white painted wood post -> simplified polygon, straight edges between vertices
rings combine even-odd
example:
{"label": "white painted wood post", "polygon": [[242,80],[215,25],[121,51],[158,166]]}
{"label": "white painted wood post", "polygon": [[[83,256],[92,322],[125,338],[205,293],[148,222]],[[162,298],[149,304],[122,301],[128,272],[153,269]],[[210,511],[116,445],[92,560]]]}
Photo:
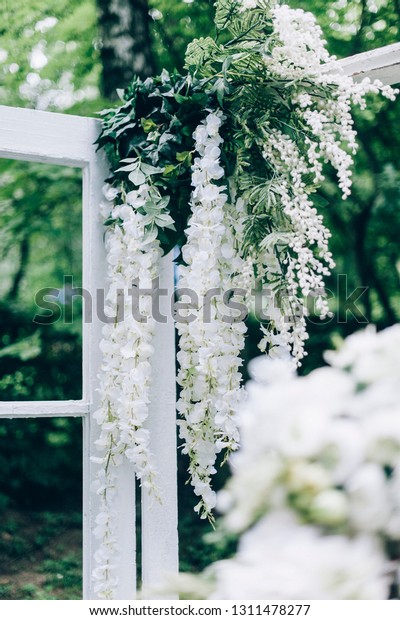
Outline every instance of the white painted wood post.
{"label": "white painted wood post", "polygon": [[[143,489],[142,498],[142,578],[144,586],[151,588],[163,573],[176,573],[178,568],[177,497],[175,366],[175,333],[170,304],[174,289],[174,279],[172,254],[161,261],[160,287],[167,290],[167,295],[161,298],[160,311],[168,319],[165,324],[157,323],[154,346],[155,352],[152,361],[153,379],[148,427],[151,432],[151,448],[159,475],[157,482],[162,501],[161,505]],[[109,173],[103,154],[95,153],[93,148],[84,185],[84,206],[87,201],[84,231],[84,269],[87,281],[84,286],[90,290],[94,300],[98,289],[106,287],[105,276],[104,228],[99,211],[99,205],[103,198],[101,189]],[[136,537],[135,476],[132,464],[127,461],[117,471],[117,513],[120,517],[117,524],[117,535],[120,552],[118,577],[119,583],[116,594],[117,600],[133,600],[136,595]],[[85,478],[88,487],[84,494],[87,507],[85,543],[89,546],[86,556],[86,583],[91,584],[90,576],[93,566],[93,557],[97,544],[91,533],[98,507],[97,499],[89,490],[95,471],[90,462],[90,455],[95,452],[94,442],[98,435],[98,428],[89,415],[85,422],[87,455],[84,459],[84,465],[87,471]],[[95,312],[87,336],[87,347],[90,409],[92,414],[99,406],[97,389],[101,358],[99,347],[102,326]],[[100,132],[100,123],[92,120],[90,144],[93,144]],[[90,586],[86,596],[90,598],[96,598]]]}
{"label": "white painted wood post", "polygon": [[165,289],[168,293],[160,298],[160,312],[166,318],[167,323],[157,323],[154,345],[155,351],[152,361],[153,382],[151,392],[150,414],[146,425],[150,432],[150,447],[158,474],[157,479],[157,486],[160,492],[160,502],[145,490],[142,491],[142,581],[145,598],[166,598],[151,592],[151,588],[157,585],[165,574],[175,574],[178,570],[178,539],[176,425],[175,332],[171,306],[174,294],[174,273],[172,252],[162,259],[160,278],[160,289]]}
{"label": "white painted wood post", "polygon": [[[90,158],[84,172],[83,205],[83,225],[84,287],[90,291],[94,309],[91,323],[84,325],[84,383],[90,405],[90,412],[84,421],[84,453],[83,457],[84,473],[84,598],[96,599],[91,576],[94,566],[94,554],[99,544],[93,535],[96,515],[98,514],[99,500],[91,488],[98,468],[91,463],[90,456],[96,454],[95,442],[99,435],[99,427],[91,416],[100,406],[98,390],[99,381],[98,376],[101,368],[102,356],[99,347],[102,335],[102,325],[97,312],[97,292],[107,288],[106,277],[106,262],[104,244],[104,234],[105,230],[100,212],[100,203],[105,200],[101,190],[110,171],[103,152],[96,152],[94,144],[101,130],[100,122],[89,118],[87,142],[90,147]],[[126,460],[116,471],[116,512],[119,516],[116,526],[117,545],[119,549],[116,598],[120,600],[133,600],[136,596],[136,518],[135,495],[135,475],[133,465]]]}

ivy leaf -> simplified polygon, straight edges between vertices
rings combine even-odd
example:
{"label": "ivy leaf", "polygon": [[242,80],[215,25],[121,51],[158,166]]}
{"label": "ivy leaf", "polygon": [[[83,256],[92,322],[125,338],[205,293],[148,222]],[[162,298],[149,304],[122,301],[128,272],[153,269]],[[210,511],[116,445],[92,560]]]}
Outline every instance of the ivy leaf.
{"label": "ivy leaf", "polygon": [[129,180],[134,184],[134,185],[139,186],[145,183],[146,179],[145,174],[138,168],[134,170],[128,175]]}
{"label": "ivy leaf", "polygon": [[176,139],[176,138],[173,134],[166,132],[161,135],[159,142],[160,145],[164,144],[170,141],[175,141]]}
{"label": "ivy leaf", "polygon": [[177,152],[176,157],[177,161],[186,164],[188,167],[191,166],[192,160],[192,152],[190,151],[185,151],[181,152]]}
{"label": "ivy leaf", "polygon": [[147,176],[150,176],[156,174],[160,174],[164,172],[164,168],[156,167],[145,163],[141,163],[140,168],[143,173]]}
{"label": "ivy leaf", "polygon": [[207,93],[196,93],[191,97],[191,101],[197,104],[202,107],[206,105],[208,101],[208,97]]}
{"label": "ivy leaf", "polygon": [[136,125],[135,121],[120,128],[116,133],[116,138],[118,138],[126,131],[135,127]]}
{"label": "ivy leaf", "polygon": [[140,121],[143,129],[145,133],[148,133],[152,131],[157,129],[157,124],[151,119],[143,118],[142,117]]}
{"label": "ivy leaf", "polygon": [[193,129],[188,125],[186,125],[182,128],[181,133],[183,135],[188,137],[192,135],[193,131]]}
{"label": "ivy leaf", "polygon": [[126,166],[121,167],[116,170],[116,172],[126,172],[133,171],[137,169],[139,165],[138,161],[137,163],[133,163]]}
{"label": "ivy leaf", "polygon": [[111,216],[104,221],[104,226],[109,226],[115,223],[116,221],[116,219]]}
{"label": "ivy leaf", "polygon": [[188,101],[189,99],[189,97],[181,95],[182,94],[176,93],[174,95],[175,100],[179,103],[181,104]]}
{"label": "ivy leaf", "polygon": [[177,171],[177,166],[176,166],[172,164],[167,164],[164,169],[163,176],[167,176],[171,175],[174,171]]}

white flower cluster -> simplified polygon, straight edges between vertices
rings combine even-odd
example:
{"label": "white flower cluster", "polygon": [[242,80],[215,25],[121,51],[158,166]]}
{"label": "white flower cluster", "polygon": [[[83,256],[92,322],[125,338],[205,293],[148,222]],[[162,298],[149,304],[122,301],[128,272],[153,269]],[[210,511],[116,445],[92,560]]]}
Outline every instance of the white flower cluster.
{"label": "white flower cluster", "polygon": [[386,599],[388,594],[391,576],[396,567],[387,557],[388,541],[400,541],[400,324],[378,334],[372,327],[349,338],[339,351],[325,354],[332,366],[317,370],[305,377],[297,377],[288,361],[259,358],[252,363],[253,381],[248,384],[248,398],[241,412],[240,425],[242,448],[232,458],[232,476],[224,490],[219,493],[217,505],[224,513],[222,529],[241,535],[237,554],[233,559],[213,564],[203,576],[209,588],[207,598],[226,599]]}
{"label": "white flower cluster", "polygon": [[301,9],[293,9],[286,5],[277,4],[272,10],[273,27],[274,33],[272,38],[268,43],[265,58],[266,65],[270,71],[286,79],[303,79],[305,72],[312,74],[319,74],[321,70],[321,64],[328,62],[332,59],[326,49],[326,42],[321,29],[317,23],[314,15]]}
{"label": "white flower cluster", "polygon": [[[233,458],[234,476],[220,498],[221,505],[226,511],[225,524],[231,531],[243,531],[268,511],[291,510],[315,527],[304,528],[271,516],[266,517],[242,539],[241,550],[232,567],[221,566],[219,588],[228,586],[230,572],[241,567],[250,554],[261,554],[258,569],[264,584],[275,584],[277,591],[272,590],[242,592],[247,598],[314,598],[386,598],[387,584],[384,578],[386,560],[382,552],[381,541],[400,540],[400,325],[378,334],[370,329],[350,337],[339,352],[326,354],[333,367],[317,370],[305,378],[290,377],[290,368],[282,361],[258,360],[254,367],[257,380],[248,386],[249,399],[243,412],[241,428],[243,450]],[[279,539],[286,540],[278,554],[281,562],[299,573],[295,582],[280,576],[280,563],[272,549]],[[330,590],[325,571],[333,577],[333,570],[348,572],[346,580],[337,582],[343,590]],[[315,526],[327,531],[345,533],[349,538],[329,536],[323,538]],[[238,573],[236,584],[245,580]],[[302,541],[310,550],[296,545]],[[323,568],[317,563],[322,560],[327,563]],[[217,598],[225,598],[219,589]],[[251,576],[247,583],[256,583]]]}
{"label": "white flower cluster", "polygon": [[226,600],[230,599],[251,600],[379,600],[388,598],[389,580],[385,572],[385,556],[381,547],[373,537],[362,535],[350,539],[342,535],[323,535],[318,528],[307,525],[300,525],[291,513],[282,511],[268,515],[242,537],[237,554],[233,559],[214,564],[208,572],[217,585],[211,589],[207,599]]}
{"label": "white flower cluster", "polygon": [[[285,268],[285,292],[278,315],[275,319],[275,329],[292,352],[294,358],[298,363],[304,355],[304,342],[307,338],[306,320],[307,308],[300,298],[299,293],[305,297],[316,294],[318,309],[322,319],[330,312],[324,296],[325,292],[324,276],[329,275],[329,270],[326,265],[333,268],[334,264],[328,248],[330,233],[324,226],[322,216],[317,213],[303,178],[310,173],[310,166],[301,155],[295,142],[278,130],[270,130],[264,149],[264,156],[280,174],[279,192],[283,211],[290,223],[292,233],[285,233],[291,251],[281,260]],[[263,327],[264,337],[262,345],[273,343],[273,334]],[[260,252],[259,260],[265,263],[265,256]],[[318,256],[314,255],[317,248]]]}
{"label": "white flower cluster", "polygon": [[[316,297],[316,308],[322,319],[328,314],[328,306],[324,296],[324,277],[334,265],[331,254],[328,249],[329,231],[324,227],[322,217],[313,205],[312,194],[323,179],[323,165],[329,163],[337,170],[339,186],[345,199],[350,193],[352,157],[348,151],[355,153],[357,145],[351,112],[352,103],[365,107],[365,98],[368,93],[379,93],[392,100],[398,92],[376,81],[372,83],[367,79],[357,83],[332,68],[334,59],[327,52],[321,30],[312,14],[283,5],[274,7],[272,12],[274,33],[266,47],[264,59],[267,72],[296,85],[291,91],[293,110],[296,118],[290,129],[298,135],[294,139],[285,133],[285,123],[279,128],[266,125],[262,128],[265,136],[264,156],[278,176],[279,193],[283,211],[287,217],[283,230],[289,240],[287,254],[283,261],[286,292],[278,314],[269,328],[263,328],[262,351],[272,344],[277,332],[286,346],[291,349],[298,363],[304,354],[304,340],[308,337],[305,322],[307,310],[302,298],[311,294]],[[260,252],[258,260],[261,271],[266,257]],[[304,155],[298,147],[305,143]],[[276,274],[283,275],[279,267]]]}
{"label": "white flower cluster", "polygon": [[[190,461],[189,471],[194,491],[201,498],[196,508],[203,517],[209,516],[215,505],[215,494],[210,485],[211,477],[215,472],[216,455],[223,450],[231,451],[237,448],[239,436],[237,428],[236,415],[242,396],[240,367],[242,363],[240,353],[244,345],[244,334],[246,330],[244,323],[227,321],[226,310],[221,296],[235,284],[234,276],[241,271],[242,261],[238,254],[233,229],[235,223],[233,210],[227,205],[227,186],[216,183],[225,175],[220,163],[220,146],[223,141],[218,131],[224,118],[222,113],[209,113],[205,120],[198,126],[194,134],[196,152],[200,155],[194,161],[192,169],[192,213],[186,233],[187,242],[182,251],[185,266],[181,267],[179,285],[180,289],[186,288],[196,292],[199,302],[197,308],[190,307],[191,322],[177,324],[180,337],[178,359],[180,366],[178,380],[181,390],[178,410],[183,419],[179,421],[180,435],[184,442],[183,452],[189,455]],[[217,294],[210,300],[207,295],[213,291]],[[206,306],[209,310],[207,317]]]}
{"label": "white flower cluster", "polygon": [[[154,472],[149,451],[149,432],[144,426],[148,411],[151,370],[152,341],[154,330],[154,320],[151,314],[151,296],[145,296],[139,300],[141,321],[133,317],[133,284],[136,280],[142,288],[150,288],[152,280],[158,275],[160,253],[159,242],[145,232],[145,217],[135,210],[146,200],[150,188],[143,183],[138,190],[129,193],[122,204],[111,207],[111,216],[122,223],[109,230],[106,237],[108,288],[104,312],[110,321],[103,326],[103,339],[100,345],[103,357],[100,379],[101,408],[93,414],[101,429],[99,438],[96,442],[101,456],[92,459],[101,466],[97,475],[96,491],[101,499],[101,508],[96,520],[97,525],[95,533],[101,544],[96,554],[97,566],[93,574],[96,592],[103,598],[111,598],[117,583],[113,572],[118,556],[113,529],[115,518],[113,507],[115,496],[115,471],[125,458],[134,465],[135,474],[143,486],[154,488]],[[106,188],[106,198],[113,199],[121,196],[117,190]]]}
{"label": "white flower cluster", "polygon": [[[221,126],[225,119],[221,111],[208,112],[193,134],[196,156],[192,168],[191,215],[187,229],[179,285],[183,304],[186,288],[191,299],[186,309],[187,322],[178,322],[180,341],[178,382],[181,388],[178,409],[183,452],[189,456],[191,482],[199,499],[196,509],[203,518],[211,516],[217,498],[210,485],[219,453],[237,450],[239,438],[237,415],[243,400],[240,369],[246,326],[233,315],[227,316],[226,296],[232,288],[253,289],[256,276],[272,294],[266,303],[270,321],[262,326],[265,374],[277,382],[266,385],[262,380],[250,386],[250,399],[242,425],[244,449],[233,461],[237,471],[220,499],[227,528],[236,533],[252,528],[243,538],[236,561],[218,564],[216,594],[235,593],[235,598],[287,598],[289,578],[273,578],[275,548],[270,535],[258,546],[258,532],[276,531],[277,540],[294,540],[294,547],[282,544],[281,573],[289,563],[303,574],[296,598],[308,597],[319,574],[316,597],[380,598],[386,586],[379,574],[385,559],[379,546],[382,540],[400,539],[400,432],[397,417],[399,329],[395,328],[389,336],[369,334],[355,337],[332,360],[333,368],[318,370],[304,380],[292,377],[293,366],[301,361],[307,336],[305,296],[316,296],[315,310],[323,317],[329,312],[324,295],[324,279],[334,264],[327,245],[330,235],[314,205],[312,194],[322,179],[325,163],[334,166],[344,198],[350,194],[352,155],[357,147],[350,106],[364,106],[367,93],[380,93],[392,100],[397,91],[366,80],[358,84],[334,70],[320,29],[312,15],[264,0],[237,0],[233,13],[265,10],[272,20],[272,34],[255,46],[244,38],[243,49],[253,55],[278,94],[280,87],[290,111],[289,123],[268,109],[253,136],[266,161],[265,176],[270,188],[266,199],[260,197],[257,214],[246,213],[251,197],[236,195],[239,178],[227,179],[221,163]],[[117,224],[106,236],[109,289],[105,307],[111,321],[104,326],[102,344],[101,407],[94,415],[100,426],[97,491],[102,503],[95,533],[101,541],[94,577],[99,595],[112,598],[116,584],[114,569],[118,556],[113,529],[116,468],[128,458],[142,484],[154,489],[154,475],[145,423],[148,413],[154,319],[149,295],[139,300],[142,321],[132,317],[132,283],[148,289],[157,275],[161,250],[157,227],[174,227],[168,196],[161,195],[157,184],[151,184],[151,175],[165,172],[165,168],[150,166],[138,154],[119,169],[137,189],[128,193],[107,187],[106,198],[119,204],[105,207]],[[247,225],[252,214],[268,220],[268,226],[246,246]],[[251,577],[246,586],[240,575],[252,557],[263,580]],[[295,560],[297,550],[308,545],[313,562],[310,568]],[[279,530],[276,518],[263,516],[268,509],[284,514]],[[237,590],[228,584],[230,572],[237,575]],[[293,514],[310,525],[305,531],[294,520]],[[355,562],[363,564],[355,580]],[[340,550],[349,545],[347,557]],[[329,539],[320,532],[330,531]]]}
{"label": "white flower cluster", "polygon": [[241,13],[247,10],[253,9],[258,7],[258,0],[241,0],[239,3],[239,7],[238,9],[240,13]]}
{"label": "white flower cluster", "polygon": [[240,14],[248,10],[259,8],[265,10],[269,10],[271,5],[275,4],[273,0],[236,0],[237,4],[237,9]]}

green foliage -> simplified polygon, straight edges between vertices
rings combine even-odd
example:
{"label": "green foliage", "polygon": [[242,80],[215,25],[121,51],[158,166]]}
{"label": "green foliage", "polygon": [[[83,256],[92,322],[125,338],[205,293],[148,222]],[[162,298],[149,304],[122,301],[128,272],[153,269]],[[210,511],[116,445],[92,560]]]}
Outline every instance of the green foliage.
{"label": "green foliage", "polygon": [[[97,144],[106,149],[113,171],[110,181],[123,189],[124,194],[135,189],[146,180],[150,185],[150,195],[138,212],[146,216],[146,227],[149,240],[158,235],[165,253],[181,242],[190,212],[190,182],[193,145],[192,133],[205,114],[204,109],[212,103],[213,95],[203,91],[202,83],[197,80],[164,71],[160,77],[134,81],[122,94],[123,104],[117,108],[103,111],[103,128]],[[114,220],[107,220],[106,224],[114,224]]]}
{"label": "green foliage", "polygon": [[[338,266],[328,283],[328,288],[333,292],[332,308],[340,317],[340,324],[335,320],[327,324],[309,324],[311,338],[307,348],[310,354],[305,361],[305,370],[323,362],[321,351],[331,345],[331,337],[338,332],[344,335],[358,328],[357,320],[349,314],[345,323],[343,299],[336,286],[337,273],[347,273],[349,291],[360,285],[368,286],[368,292],[360,301],[360,307],[368,320],[376,321],[384,327],[400,319],[399,278],[398,264],[400,259],[397,240],[400,221],[399,212],[399,173],[398,164],[400,152],[399,136],[392,128],[397,126],[400,103],[376,102],[371,100],[365,112],[357,113],[356,122],[361,148],[356,157],[354,169],[354,189],[352,197],[343,204],[330,173],[321,193],[328,203],[319,207],[332,234],[331,247]],[[350,0],[340,3],[333,0],[293,0],[289,3],[292,7],[313,11],[324,31],[330,52],[343,57],[397,42],[400,37],[400,4],[393,0],[371,3],[361,0]],[[182,11],[183,3],[177,2],[175,7],[160,1],[153,3],[163,14],[156,27],[175,37],[179,29],[182,37],[187,32],[187,38],[182,43],[178,56],[183,56],[185,44],[192,39],[213,35],[210,11],[207,15],[202,2],[195,2],[186,8],[186,15],[191,18],[191,31],[183,24]],[[164,47],[164,55],[160,59],[160,68],[166,64],[171,68],[171,58]],[[196,15],[196,29],[193,25],[193,12],[203,8],[203,15]],[[253,94],[249,93],[248,108],[256,103]],[[221,32],[218,43],[227,39]],[[392,172],[390,181],[386,172],[389,168]],[[188,55],[189,65],[195,64]],[[220,14],[224,3],[219,2]],[[198,43],[192,43],[195,49]]]}
{"label": "green foliage", "polygon": [[216,6],[215,22],[218,34],[226,29],[234,36],[235,43],[246,38],[250,40],[254,37],[254,41],[257,41],[258,35],[263,34],[271,28],[271,24],[269,10],[273,4],[270,0],[262,0],[257,3],[257,8],[247,11],[241,11],[242,3],[240,0],[217,0],[215,4]]}
{"label": "green foliage", "polygon": [[41,343],[39,333],[35,332],[32,336],[29,336],[1,349],[0,350],[0,358],[9,356],[10,357],[16,357],[22,361],[26,361],[36,357],[41,353]]}
{"label": "green foliage", "polygon": [[[201,118],[203,109],[221,109],[225,112],[223,155],[226,174],[234,179],[238,194],[247,204],[247,215],[241,252],[244,258],[250,255],[254,257],[259,250],[261,241],[266,237],[282,269],[283,277],[277,278],[275,285],[283,293],[285,286],[284,273],[288,255],[292,254],[288,234],[292,229],[290,219],[285,216],[281,201],[280,183],[282,179],[263,153],[270,132],[277,129],[295,142],[300,154],[306,157],[308,150],[307,140],[314,138],[311,129],[297,112],[296,94],[303,89],[316,100],[326,97],[326,86],[322,87],[317,81],[277,77],[266,70],[265,55],[267,47],[273,45],[273,27],[269,1],[262,1],[256,9],[242,11],[239,0],[217,0],[215,17],[216,35],[193,40],[188,46],[185,59],[186,77],[175,74],[171,76],[164,70],[159,78],[148,79],[143,83],[137,80],[121,95],[124,103],[115,110],[105,110],[102,131],[97,144],[105,148],[112,166],[111,183],[122,190],[121,199],[125,198],[126,193],[147,180],[156,198],[151,197],[150,203],[137,210],[148,217],[147,231],[151,240],[157,235],[165,252],[182,243],[189,213],[191,155],[194,151],[193,131]],[[158,167],[156,178],[151,172],[146,174],[143,164]],[[308,194],[315,191],[312,179],[308,184]],[[171,197],[164,208],[163,196]],[[157,214],[160,208],[162,203],[161,219]],[[116,223],[108,218],[107,225]],[[177,233],[171,235],[167,228]]]}
{"label": "green foliage", "polygon": [[[2,472],[0,491],[0,508],[12,504],[27,508],[80,505],[81,471],[81,420],[64,418],[3,420],[0,425],[0,468]],[[39,328],[31,323],[32,316],[0,306],[0,323],[2,327],[1,341],[13,343],[0,349],[0,395],[2,400],[36,400],[79,399],[81,395],[81,344],[77,335],[66,332],[50,330],[47,325]],[[26,342],[31,344],[40,341],[40,350],[27,357]]]}
{"label": "green foliage", "polygon": [[77,594],[76,598],[80,597],[82,585],[81,562],[81,557],[74,555],[67,555],[60,559],[56,560],[50,559],[43,562],[42,569],[46,576],[45,586],[60,589],[63,591],[67,591],[71,596],[71,591]]}
{"label": "green foliage", "polygon": [[75,107],[83,113],[90,108],[90,102],[99,96],[98,83],[100,72],[96,40],[97,34],[96,13],[94,1],[88,0],[81,2],[77,0],[51,0],[45,3],[41,0],[35,0],[13,4],[6,0],[1,0],[2,27],[0,29],[0,49],[5,51],[8,55],[2,66],[3,72],[2,87],[0,91],[0,102],[4,104],[64,110]]}

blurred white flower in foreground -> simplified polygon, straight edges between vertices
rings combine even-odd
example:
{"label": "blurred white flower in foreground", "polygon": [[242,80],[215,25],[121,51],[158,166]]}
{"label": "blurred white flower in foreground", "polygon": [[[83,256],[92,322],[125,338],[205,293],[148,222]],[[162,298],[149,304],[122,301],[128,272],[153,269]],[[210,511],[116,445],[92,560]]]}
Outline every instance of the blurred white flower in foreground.
{"label": "blurred white flower in foreground", "polygon": [[388,581],[384,574],[385,557],[377,541],[370,537],[360,536],[350,540],[346,536],[334,535],[324,536],[317,527],[298,524],[292,514],[277,512],[265,517],[242,537],[237,555],[234,559],[218,562],[212,567],[216,586],[209,598],[218,600],[231,599],[256,600],[270,599],[274,600],[335,599],[385,599],[388,591]]}
{"label": "blurred white flower in foreground", "polygon": [[348,338],[339,351],[325,354],[330,367],[319,369],[304,377],[296,376],[288,361],[259,358],[251,363],[250,371],[254,379],[247,386],[248,396],[240,417],[241,450],[231,458],[232,477],[218,496],[218,508],[223,514],[218,527],[223,536],[239,536],[237,556],[211,565],[200,577],[185,576],[180,583],[182,596],[189,591],[193,597],[219,599],[386,599],[396,564],[388,555],[388,548],[400,540],[400,324],[379,333],[369,328]]}

